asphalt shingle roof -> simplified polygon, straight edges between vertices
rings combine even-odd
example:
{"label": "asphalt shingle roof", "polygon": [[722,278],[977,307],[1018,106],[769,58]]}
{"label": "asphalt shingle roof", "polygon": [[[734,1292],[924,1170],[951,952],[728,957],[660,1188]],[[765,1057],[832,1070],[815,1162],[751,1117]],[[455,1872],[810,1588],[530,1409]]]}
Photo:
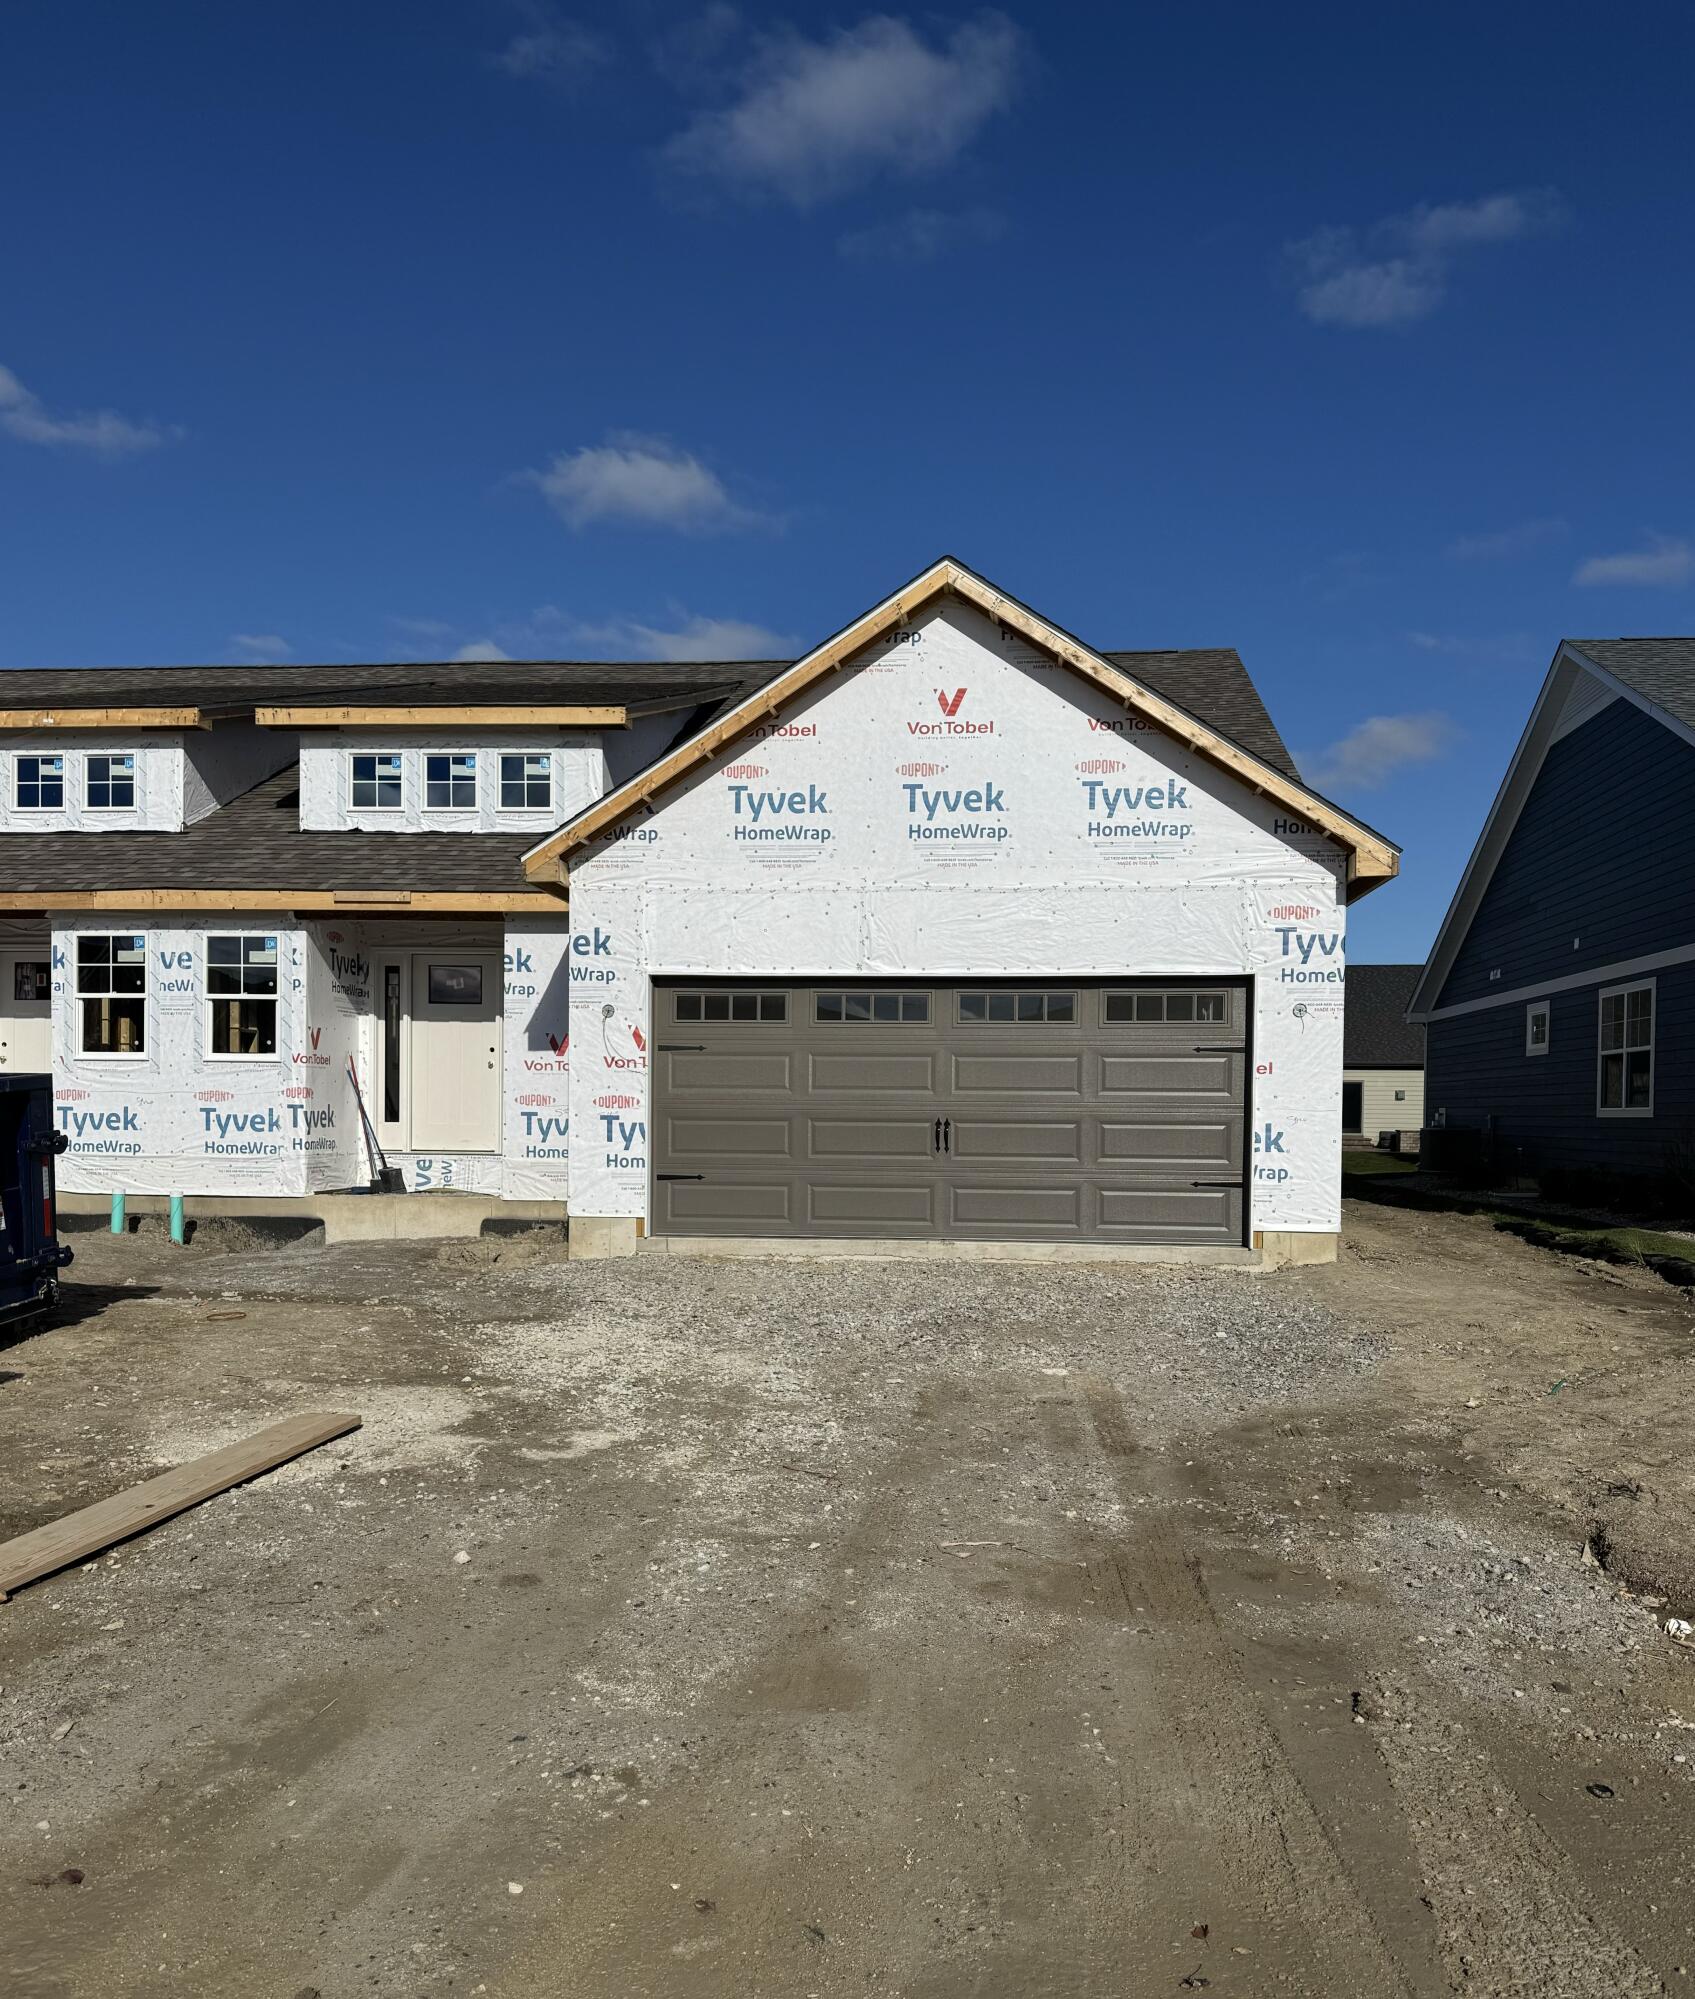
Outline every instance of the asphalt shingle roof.
{"label": "asphalt shingle roof", "polygon": [[1406,1022],[1405,1013],[1424,968],[1421,964],[1350,964],[1346,972],[1344,1022],[1344,1067],[1421,1068],[1425,1061],[1425,1032],[1423,1026]]}
{"label": "asphalt shingle roof", "polygon": [[1579,639],[1566,642],[1609,673],[1685,725],[1695,727],[1695,636],[1599,640]]}

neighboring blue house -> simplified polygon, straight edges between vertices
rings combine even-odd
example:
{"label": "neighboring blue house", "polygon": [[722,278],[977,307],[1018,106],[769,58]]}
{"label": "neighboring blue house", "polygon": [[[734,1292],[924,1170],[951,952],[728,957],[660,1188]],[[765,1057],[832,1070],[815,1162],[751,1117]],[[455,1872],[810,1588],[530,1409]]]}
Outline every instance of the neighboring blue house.
{"label": "neighboring blue house", "polygon": [[1687,1178],[1695,1137],[1695,638],[1566,641],[1560,648],[1410,1003],[1409,1018],[1427,1024],[1426,1123],[1484,1130],[1497,1163],[1537,1175],[1582,1169],[1656,1177],[1675,1169]]}

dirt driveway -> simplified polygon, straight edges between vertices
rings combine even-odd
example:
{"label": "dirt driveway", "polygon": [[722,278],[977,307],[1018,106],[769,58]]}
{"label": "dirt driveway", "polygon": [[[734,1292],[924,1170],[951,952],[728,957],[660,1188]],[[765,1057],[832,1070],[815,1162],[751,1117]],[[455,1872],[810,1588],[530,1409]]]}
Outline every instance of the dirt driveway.
{"label": "dirt driveway", "polygon": [[360,1409],[364,1431],[0,1608],[0,1979],[24,1995],[555,1995],[820,1995],[1538,1994],[1540,1999],[1684,1991],[1695,1953],[1695,1658],[1659,1628],[1693,1601],[1695,1310],[1662,1282],[1577,1266],[1463,1220],[1356,1208],[1338,1268],[1278,1275],[941,1264],[564,1263],[549,1237],[417,1251],[79,1237],[73,1314],[0,1352],[0,1534],[16,1531],[302,1407]]}

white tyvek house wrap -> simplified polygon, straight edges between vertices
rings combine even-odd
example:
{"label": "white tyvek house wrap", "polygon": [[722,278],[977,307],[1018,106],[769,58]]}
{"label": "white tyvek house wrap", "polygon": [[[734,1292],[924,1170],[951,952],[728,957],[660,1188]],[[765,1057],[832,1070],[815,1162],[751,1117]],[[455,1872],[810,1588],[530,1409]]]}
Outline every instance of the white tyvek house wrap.
{"label": "white tyvek house wrap", "polygon": [[973,609],[951,604],[870,648],[668,798],[650,818],[626,824],[571,864],[571,1209],[580,1215],[645,1215],[649,977],[692,973],[1253,976],[1251,1228],[1326,1232],[1338,1228],[1344,911],[1340,849]]}
{"label": "white tyvek house wrap", "polygon": [[[600,736],[593,732],[471,728],[456,731],[418,728],[385,730],[307,731],[300,736],[300,825],[307,830],[364,830],[376,832],[470,832],[508,830],[541,835],[583,810],[605,793],[608,763]],[[548,755],[552,777],[552,806],[533,810],[508,809],[500,804],[500,758],[502,753],[525,752]],[[403,803],[396,809],[355,808],[352,803],[351,757],[355,753],[400,754]],[[458,809],[427,806],[426,756],[458,752],[476,754],[476,806]]]}
{"label": "white tyvek house wrap", "polygon": [[526,921],[507,924],[504,957],[504,1049],[505,1089],[503,1159],[499,1190],[508,1198],[563,1200],[567,1195],[570,1061],[569,956],[570,926],[565,922]]}
{"label": "white tyvek house wrap", "polygon": [[[48,731],[8,735],[0,793],[0,833],[72,831],[117,833],[136,830],[177,832],[184,828],[184,754],[182,734],[115,730],[110,732],[67,734]],[[120,809],[92,808],[87,805],[88,758],[94,754],[128,754],[134,757],[134,806]],[[17,764],[20,757],[60,756],[63,804],[46,810],[18,805]]]}
{"label": "white tyvek house wrap", "polygon": [[[56,1107],[70,1146],[59,1162],[59,1183],[70,1191],[302,1193],[320,1186],[366,1182],[367,1174],[357,1166],[343,1178],[353,1115],[340,1051],[346,1030],[333,1008],[314,1018],[313,986],[327,976],[315,968],[315,947],[301,927],[263,914],[224,917],[214,927],[219,933],[260,932],[278,937],[277,1057],[222,1057],[209,1054],[205,970],[207,927],[185,928],[116,913],[97,918],[59,917],[53,921],[52,947]],[[131,1058],[80,1053],[75,985],[76,939],[85,932],[142,934],[146,941],[148,1021],[143,1054]]]}
{"label": "white tyvek house wrap", "polygon": [[295,1124],[305,1127],[308,1192],[366,1186],[376,1177],[348,1068],[354,1064],[367,1107],[371,1104],[371,1065],[367,1044],[372,997],[370,953],[356,934],[336,924],[307,923],[303,930],[307,1001],[304,1038],[290,1053],[291,1078],[285,1086]]}

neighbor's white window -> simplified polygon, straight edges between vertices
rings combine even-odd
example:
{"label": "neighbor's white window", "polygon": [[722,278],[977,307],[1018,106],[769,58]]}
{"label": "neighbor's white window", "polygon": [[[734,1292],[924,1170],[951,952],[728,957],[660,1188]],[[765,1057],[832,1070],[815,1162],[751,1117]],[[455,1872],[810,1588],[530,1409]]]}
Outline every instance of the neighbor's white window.
{"label": "neighbor's white window", "polygon": [[30,754],[17,757],[15,799],[18,808],[28,810],[61,809],[64,804],[64,760],[61,754]]}
{"label": "neighbor's white window", "polygon": [[552,760],[548,752],[502,754],[500,761],[500,801],[503,809],[548,810],[552,805]]}
{"label": "neighbor's white window", "polygon": [[399,753],[354,753],[351,757],[351,792],[353,809],[399,809],[402,804],[402,763]]}
{"label": "neighbor's white window", "polygon": [[80,1052],[86,1055],[141,1056],[146,1050],[146,939],[142,934],[84,934],[77,938],[76,985]]}
{"label": "neighbor's white window", "polygon": [[1542,1055],[1547,1053],[1550,1045],[1550,1001],[1532,1002],[1526,1007],[1525,1033],[1525,1055]]}
{"label": "neighbor's white window", "polygon": [[215,1057],[274,1057],[277,1051],[278,937],[270,934],[224,934],[208,936],[206,993],[209,1018],[208,1052]]}
{"label": "neighbor's white window", "polygon": [[1598,1004],[1598,1071],[1597,1110],[1600,1115],[1652,1116],[1652,1102],[1655,983],[1647,982],[1602,990]]}
{"label": "neighbor's white window", "polygon": [[85,760],[85,790],[87,807],[97,810],[131,809],[135,804],[135,759],[133,753],[91,753]]}
{"label": "neighbor's white window", "polygon": [[477,761],[475,753],[428,754],[425,761],[426,806],[431,809],[471,809],[477,805]]}

